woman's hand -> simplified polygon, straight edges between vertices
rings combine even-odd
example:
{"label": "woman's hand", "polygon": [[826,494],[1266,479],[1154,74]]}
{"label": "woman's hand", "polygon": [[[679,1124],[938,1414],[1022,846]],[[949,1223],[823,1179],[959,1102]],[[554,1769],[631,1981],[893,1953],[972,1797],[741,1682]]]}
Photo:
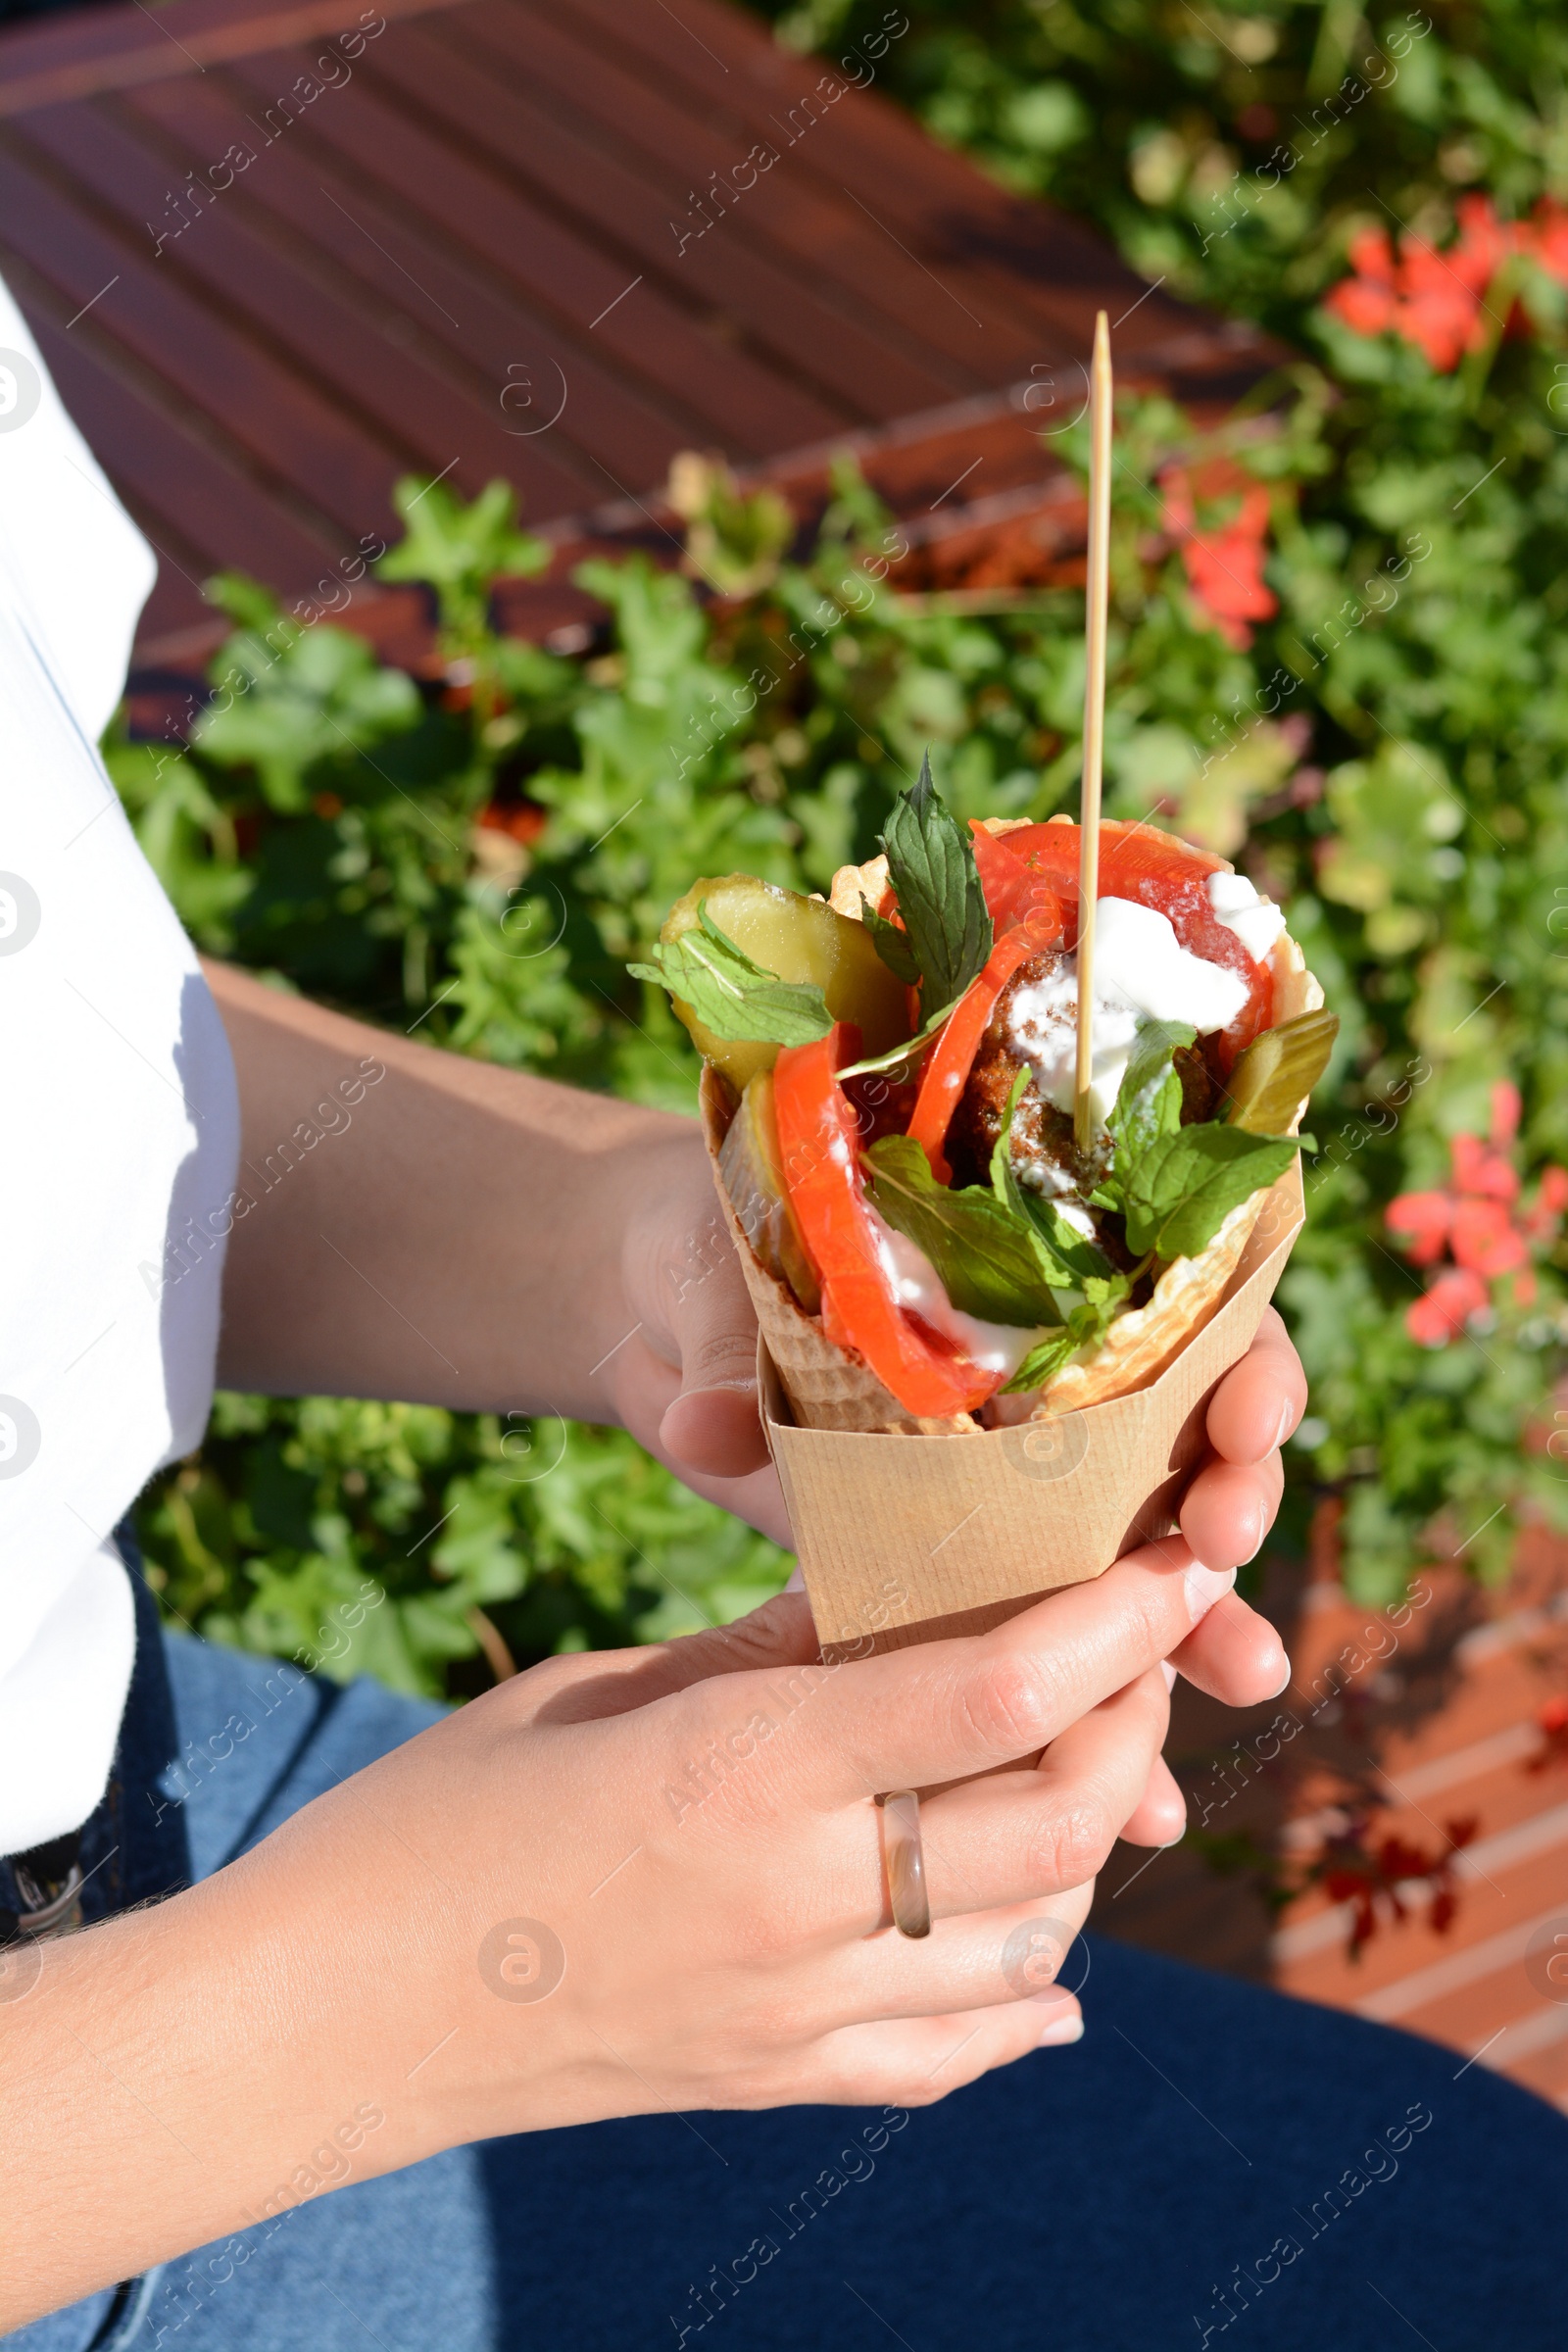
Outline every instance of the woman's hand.
{"label": "woman's hand", "polygon": [[[1042,1977],[1083,1920],[1095,1873],[1147,1797],[1167,1717],[1161,1659],[1195,1660],[1225,1697],[1259,1697],[1283,1663],[1277,1640],[1175,1536],[1042,1601],[991,1634],[825,1667],[803,1596],[785,1593],[738,1625],[656,1648],[557,1658],[496,1689],[302,1810],[252,1853],[186,1894],[47,1946],[37,1984],[3,2011],[11,2120],[0,2150],[0,2193],[20,2255],[0,2283],[0,2324],[9,2324],[277,2212],[319,2187],[318,2146],[353,2145],[339,2178],[386,2172],[466,2139],[632,2112],[815,2102],[922,2104],[1045,2043],[1077,2037],[1077,2002]],[[933,1934],[914,1943],[889,1925],[876,1794],[919,1787]]]}
{"label": "woman's hand", "polygon": [[[1060,1591],[991,1634],[826,1667],[802,1597],[786,1593],[738,1625],[654,1649],[558,1658],[504,1686],[393,1754],[279,1833],[253,1860],[257,1885],[302,1877],[332,1885],[348,1918],[395,1917],[402,1986],[393,2040],[412,2066],[450,2025],[462,2030],[417,2078],[416,2109],[440,2139],[635,2111],[818,2101],[922,2103],[1072,2029],[1077,2007],[1065,1993],[1035,2001],[1009,1941],[1045,1917],[1077,1929],[1096,1874],[1140,1801],[1167,1723],[1160,1660],[1194,1642],[1229,1587],[1177,1538],[1130,1556],[1094,1585]],[[875,1794],[918,1786],[934,1933],[912,1943],[889,1927]],[[506,1921],[539,1923],[517,1930],[517,1990],[544,1996],[512,2002],[503,1966]],[[1258,1653],[1275,1639],[1253,1619]]]}
{"label": "woman's hand", "polygon": [[[923,2103],[1054,2036],[1077,2011],[1065,1993],[1039,2003],[1007,1959],[1009,1936],[1046,1916],[1077,1929],[1096,1874],[1141,1797],[1166,1727],[1166,1692],[1157,1662],[1192,1639],[1227,1586],[1177,1539],[1122,1561],[1095,1585],[1055,1593],[991,1635],[825,1667],[802,1596],[786,1593],[738,1625],[659,1648],[558,1658],[504,1686],[375,1766],[285,1829],[254,1857],[255,1877],[329,1881],[349,1915],[394,1914],[407,1994],[447,2004],[463,2031],[419,2078],[418,2104],[443,2135],[456,2137],[633,2111],[818,2101]],[[905,1786],[930,1788],[921,1813],[934,1934],[914,1944],[889,1927],[875,1794]],[[533,1945],[561,1980],[540,2000],[511,2004],[493,1939],[499,1924],[521,1917],[544,1925],[519,1946],[522,1985],[532,1991]]]}
{"label": "woman's hand", "polygon": [[758,1323],[738,1257],[718,1202],[708,1153],[694,1126],[663,1147],[626,1220],[620,1247],[619,1343],[604,1362],[605,1418],[614,1418],[696,1492],[735,1512],[787,1547],[792,1544],[787,1514],[761,1431],[757,1383]]}

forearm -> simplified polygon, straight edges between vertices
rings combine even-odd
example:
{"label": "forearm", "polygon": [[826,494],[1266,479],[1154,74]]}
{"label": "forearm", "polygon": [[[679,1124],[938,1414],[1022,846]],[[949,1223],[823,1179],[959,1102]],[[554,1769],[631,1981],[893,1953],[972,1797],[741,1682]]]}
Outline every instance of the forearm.
{"label": "forearm", "polygon": [[642,1197],[688,1174],[701,1150],[693,1122],[424,1048],[267,988],[229,966],[206,966],[233,1048],[241,1096],[242,1154],[225,1276],[220,1378],[228,1385],[279,1394],[306,1392],[413,1399],[470,1409],[553,1411],[587,1420],[613,1417],[602,1364],[635,1319],[622,1310],[620,1239]]}
{"label": "forearm", "polygon": [[[224,2261],[265,2260],[268,2240],[297,2208],[335,2188],[389,2173],[460,2141],[613,2112],[618,2083],[600,2087],[602,2051],[555,1999],[519,2011],[497,1995],[482,1972],[486,1937],[516,1909],[516,1855],[506,1852],[517,1817],[547,1826],[565,1817],[574,1782],[517,1740],[529,1693],[521,1682],[446,1719],[298,1811],[256,1849],[193,1888],[111,1922],[31,1947],[40,1971],[0,2004],[0,2201],[6,2253],[0,2268],[0,2332],[174,2255],[252,2232]],[[536,1826],[526,1878],[551,1917],[570,1918],[559,1873],[581,1863],[573,1842]]]}
{"label": "forearm", "polygon": [[385,2010],[363,1990],[368,1966],[387,1973],[390,1956],[328,1940],[297,1884],[294,1915],[274,1905],[263,1872],[242,1865],[167,1903],[37,1948],[42,1970],[30,1991],[0,2009],[5,2120],[0,2135],[0,2208],[6,2215],[7,2257],[0,2269],[0,2332],[173,2255],[264,2226],[230,2260],[254,2259],[292,2210],[328,2187],[387,2171],[419,2157],[444,2136],[403,2078],[422,2052],[374,2035]]}

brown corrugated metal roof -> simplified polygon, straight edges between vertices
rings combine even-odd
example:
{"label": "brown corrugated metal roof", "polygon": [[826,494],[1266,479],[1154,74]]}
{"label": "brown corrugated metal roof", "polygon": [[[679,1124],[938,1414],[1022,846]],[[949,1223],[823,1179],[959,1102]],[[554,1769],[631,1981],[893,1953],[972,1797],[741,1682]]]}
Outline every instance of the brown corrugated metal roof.
{"label": "brown corrugated metal roof", "polygon": [[[1111,307],[1122,371],[1211,401],[1228,397],[1272,356],[1251,330],[1201,318],[1143,283],[1076,222],[1008,195],[926,136],[875,90],[876,59],[804,60],[778,47],[756,21],[707,0],[389,0],[369,8],[177,0],[158,10],[98,9],[0,36],[0,260],[69,403],[163,558],[143,645],[168,647],[204,620],[199,581],[221,566],[247,569],[290,596],[306,593],[363,541],[396,532],[388,491],[401,472],[425,469],[470,495],[500,473],[567,551],[604,534],[662,539],[651,496],[677,451],[699,447],[807,484],[827,447],[852,438],[898,509],[959,540],[1042,503],[1052,472],[1040,424],[1071,411],[1096,307]],[[571,610],[574,592],[541,584],[515,610],[544,622]]]}

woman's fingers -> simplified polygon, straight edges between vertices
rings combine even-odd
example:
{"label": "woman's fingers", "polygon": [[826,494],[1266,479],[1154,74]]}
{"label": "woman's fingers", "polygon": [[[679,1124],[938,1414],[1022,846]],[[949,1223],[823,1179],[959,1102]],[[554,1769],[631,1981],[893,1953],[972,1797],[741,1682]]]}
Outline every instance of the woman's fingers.
{"label": "woman's fingers", "polygon": [[814,1969],[813,2009],[840,2029],[906,2019],[938,2019],[1035,2002],[1048,2007],[1085,1980],[1088,1955],[1074,1948],[1094,1902],[1094,1882],[1048,1896],[935,1922],[927,1938],[910,1939],[890,1927],[822,1958]]}
{"label": "woman's fingers", "polygon": [[1124,1842],[1160,1848],[1175,1842],[1184,1835],[1188,1810],[1183,1792],[1162,1756],[1155,1756],[1142,1797],[1119,1831]]}
{"label": "woman's fingers", "polygon": [[1277,1450],[1251,1465],[1237,1465],[1220,1458],[1213,1459],[1199,1473],[1183,1499],[1180,1511],[1181,1528],[1197,1557],[1212,1568],[1236,1568],[1255,1556],[1274,1518],[1283,1490],[1283,1466]]}
{"label": "woman's fingers", "polygon": [[1180,1509],[1180,1524],[1197,1556],[1211,1568],[1235,1568],[1255,1557],[1277,1511],[1284,1481],[1278,1447],[1298,1423],[1306,1396],[1300,1364],[1277,1312],[1269,1307],[1250,1352],[1218,1385],[1208,1407],[1206,1426],[1214,1453],[1190,1484]]}
{"label": "woman's fingers", "polygon": [[1292,1672],[1284,1645],[1273,1627],[1232,1593],[1218,1604],[1192,1635],[1169,1653],[1171,1662],[1188,1682],[1228,1706],[1243,1707],[1256,1705],[1282,1692]]}
{"label": "woman's fingers", "polygon": [[[1085,1714],[1175,1651],[1233,1580],[1197,1562],[1179,1536],[1130,1554],[1093,1581],[1055,1592],[980,1639],[938,1642],[839,1667],[796,1667],[780,1687],[811,1693],[809,1713],[791,1703],[793,1736],[782,1763],[809,1803],[829,1806],[894,1788],[938,1786],[1036,1754]],[[721,1738],[723,1721],[777,1706],[779,1679],[742,1676],[690,1694],[694,1708],[718,1711],[711,1730]]]}
{"label": "woman's fingers", "polygon": [[1052,1987],[1043,1995],[965,2013],[874,2023],[845,2028],[822,2038],[793,2082],[789,2096],[817,2103],[912,2109],[929,2105],[997,2068],[1040,2049],[1068,2044],[1082,2037],[1083,2018],[1075,1996]]}
{"label": "woman's fingers", "polygon": [[1281,1446],[1298,1425],[1306,1403],[1306,1384],[1300,1361],[1276,1309],[1267,1306],[1250,1350],[1218,1384],[1209,1403],[1206,1419],[1207,1436],[1219,1456],[1233,1464],[1257,1463]]}
{"label": "woman's fingers", "polygon": [[934,1918],[995,1910],[999,1906],[1056,1896],[1092,1882],[1147,1790],[1168,1721],[1168,1694],[1158,1670],[1152,1670],[1090,1711],[1047,1748],[1036,1769],[1002,1772],[953,1788],[921,1803],[921,1827],[927,1889]]}
{"label": "woman's fingers", "polygon": [[768,1459],[757,1408],[754,1327],[751,1340],[753,1378],[724,1381],[688,1368],[686,1378],[700,1377],[708,1384],[697,1390],[683,1386],[683,1376],[637,1333],[628,1337],[605,1370],[617,1420],[654,1455],[702,1497],[718,1503],[787,1547],[793,1542],[777,1475]]}
{"label": "woman's fingers", "polygon": [[[1235,1568],[1255,1556],[1278,1508],[1284,1476],[1278,1448],[1299,1421],[1306,1395],[1300,1364],[1278,1313],[1267,1307],[1251,1350],[1218,1386],[1209,1404],[1206,1427],[1215,1453],[1191,1484],[1180,1509],[1180,1525],[1196,1556],[1214,1569]],[[1171,1662],[1197,1687],[1230,1706],[1249,1706],[1278,1694],[1291,1671],[1282,1642],[1269,1624],[1232,1594],[1171,1654]]]}

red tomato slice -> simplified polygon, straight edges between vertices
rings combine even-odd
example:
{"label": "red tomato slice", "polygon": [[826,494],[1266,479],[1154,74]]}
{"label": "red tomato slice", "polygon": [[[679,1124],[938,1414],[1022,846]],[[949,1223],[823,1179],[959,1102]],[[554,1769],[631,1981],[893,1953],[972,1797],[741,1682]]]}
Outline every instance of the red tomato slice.
{"label": "red tomato slice", "polygon": [[988,832],[979,820],[970,820],[971,839],[987,906],[999,935],[1027,913],[1040,886],[1051,887],[1042,872],[1030,867],[1009,848],[1010,837],[999,837]]}
{"label": "red tomato slice", "polygon": [[[1222,859],[1172,835],[1143,825],[1105,819],[1101,828],[1101,882],[1109,877],[1132,882],[1150,875],[1208,874],[1223,870]],[[1079,851],[1077,823],[1053,820],[1045,823],[1033,823],[993,839],[1013,857],[1076,890]],[[1118,889],[1108,895],[1133,896],[1131,889]]]}
{"label": "red tomato slice", "polygon": [[857,1351],[906,1410],[924,1418],[974,1410],[997,1391],[1004,1376],[982,1370],[935,1332],[905,1314],[882,1263],[858,1170],[859,1134],[854,1111],[837,1080],[836,1069],[858,1050],[853,1027],[839,1023],[826,1037],[802,1047],[781,1049],[773,1073],[781,1159],[792,1205],[823,1289],[822,1320],[829,1341]]}
{"label": "red tomato slice", "polygon": [[[1219,1040],[1221,1063],[1228,1069],[1243,1047],[1273,1022],[1273,979],[1269,967],[1254,960],[1235,933],[1218,921],[1207,893],[1208,876],[1224,869],[1222,860],[1176,838],[1139,825],[1106,821],[1101,829],[1100,895],[1123,898],[1149,906],[1168,918],[1181,946],[1203,959],[1235,972],[1249,987],[1248,1001]],[[997,844],[1057,892],[1065,907],[1069,936],[1075,935],[1080,828],[1073,822],[1032,824],[1001,838]]]}
{"label": "red tomato slice", "polygon": [[1019,872],[1034,900],[1028,914],[999,936],[986,966],[960,1002],[929,1052],[907,1133],[922,1145],[938,1182],[949,1183],[952,1174],[943,1150],[946,1133],[961,1097],[981,1042],[1003,991],[1021,965],[1063,941],[1063,916],[1058,899],[1020,865]]}

